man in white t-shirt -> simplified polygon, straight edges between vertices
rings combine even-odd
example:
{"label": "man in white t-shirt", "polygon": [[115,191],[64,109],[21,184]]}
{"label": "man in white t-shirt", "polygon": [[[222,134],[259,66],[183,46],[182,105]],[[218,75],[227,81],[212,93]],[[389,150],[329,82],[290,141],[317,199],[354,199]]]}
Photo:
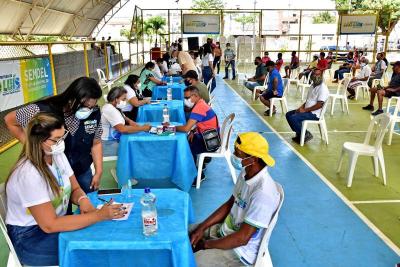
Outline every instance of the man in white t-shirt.
{"label": "man in white t-shirt", "polygon": [[367,84],[367,82],[372,72],[371,68],[368,64],[369,62],[367,58],[363,57],[360,60],[360,72],[353,78],[351,80],[348,86],[347,90],[349,93],[348,99],[354,99],[355,97],[355,93],[356,87],[360,85]]}
{"label": "man in white t-shirt", "polygon": [[[300,138],[302,126],[302,122],[305,120],[319,120],[323,106],[327,101],[329,97],[329,91],[327,86],[323,83],[322,70],[316,69],[312,73],[310,78],[312,82],[312,85],[308,93],[306,101],[302,106],[295,110],[290,111],[286,113],[286,118],[291,128],[297,135],[291,139],[296,143],[300,143]],[[311,140],[313,137],[311,133],[307,131],[305,137],[305,143]]]}
{"label": "man in white t-shirt", "polygon": [[279,205],[281,196],[274,181],[268,173],[268,166],[274,166],[275,160],[268,154],[269,148],[268,142],[257,132],[241,133],[237,138],[235,144],[235,151],[231,159],[233,166],[241,171],[231,197],[201,224],[191,226],[190,240],[195,254],[197,266],[202,267],[210,266],[217,267],[228,266],[232,267],[255,264],[261,241],[269,224]]}

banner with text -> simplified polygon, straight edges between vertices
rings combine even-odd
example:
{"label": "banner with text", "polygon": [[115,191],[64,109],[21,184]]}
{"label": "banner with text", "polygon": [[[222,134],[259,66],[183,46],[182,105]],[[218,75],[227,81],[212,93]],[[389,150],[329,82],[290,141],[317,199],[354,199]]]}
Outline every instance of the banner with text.
{"label": "banner with text", "polygon": [[8,61],[1,61],[0,64],[0,111],[8,110],[17,106],[24,104],[24,98],[21,85],[20,68],[20,64],[19,60],[12,60]]}
{"label": "banner with text", "polygon": [[52,76],[49,58],[32,58],[30,59],[24,59],[20,61],[21,75],[21,81],[23,90],[24,100],[25,104],[53,94]]}
{"label": "banner with text", "polygon": [[340,34],[374,34],[376,29],[376,15],[372,14],[373,15],[341,15],[340,24]]}
{"label": "banner with text", "polygon": [[182,32],[185,34],[219,34],[220,32],[220,15],[216,14],[210,15],[212,14],[183,14],[183,26]]}

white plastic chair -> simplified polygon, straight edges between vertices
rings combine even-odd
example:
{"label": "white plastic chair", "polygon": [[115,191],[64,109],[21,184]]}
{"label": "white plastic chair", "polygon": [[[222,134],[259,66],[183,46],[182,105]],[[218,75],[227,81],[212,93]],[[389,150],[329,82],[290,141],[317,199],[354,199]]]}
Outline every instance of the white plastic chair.
{"label": "white plastic chair", "polygon": [[351,80],[353,76],[351,72],[347,73],[343,73],[343,79],[342,80],[347,78],[347,79]]}
{"label": "white plastic chair", "polygon": [[346,106],[347,114],[349,114],[349,110],[347,96],[347,88],[350,81],[350,79],[348,78],[344,78],[346,79],[341,80],[338,84],[337,90],[335,94],[331,94],[330,93],[329,98],[333,99],[331,101],[331,115],[333,115],[336,99],[340,99],[343,113],[345,110],[345,108]]}
{"label": "white plastic chair", "polygon": [[[345,142],[343,146],[337,170],[337,173],[339,173],[341,169],[344,154],[347,152],[349,153],[349,167],[347,181],[347,187],[351,187],[355,168],[358,156],[367,156],[372,157],[373,161],[374,169],[374,174],[377,178],[379,175],[379,170],[378,161],[381,167],[383,176],[383,182],[386,186],[386,174],[383,154],[382,145],[383,139],[389,125],[390,121],[390,116],[385,113],[376,116],[372,119],[369,125],[367,133],[363,143]],[[372,133],[376,124],[377,128],[376,133],[376,138],[374,144],[370,146],[370,141]]]}
{"label": "white plastic chair", "polygon": [[254,90],[253,88],[252,96],[252,100],[255,101],[255,99],[257,91],[261,91],[261,92],[267,89],[268,87],[269,74],[267,74],[265,78],[264,82],[262,86],[255,86]]}
{"label": "white plastic chair", "polygon": [[269,241],[270,237],[275,226],[279,215],[280,210],[282,206],[284,199],[284,191],[282,187],[279,183],[275,182],[277,189],[280,194],[280,199],[279,204],[277,209],[273,215],[261,241],[256,260],[254,267],[273,267],[273,266],[270,254],[268,249]]}
{"label": "white plastic chair", "polygon": [[102,87],[106,86],[108,87],[108,91],[110,91],[112,87],[113,83],[113,81],[109,80],[107,80],[107,79],[104,72],[100,69],[96,69],[98,76],[99,81],[99,85]]}
{"label": "white plastic chair", "polygon": [[[1,233],[3,234],[4,238],[5,239],[10,251],[6,267],[22,267],[21,263],[20,263],[12,243],[8,235],[7,230],[5,223],[5,219],[7,210],[7,204],[5,188],[5,184],[3,183],[1,184],[0,185],[0,225]],[[4,249],[6,248],[1,248]]]}
{"label": "white plastic chair", "polygon": [[362,90],[364,100],[366,94],[369,98],[370,95],[368,83],[370,79],[371,76],[369,76],[367,80],[368,81],[362,81],[362,84],[357,86],[355,92],[355,100],[357,100],[358,99],[359,91]]}
{"label": "white plastic chair", "polygon": [[300,88],[301,92],[301,98],[302,102],[304,99],[304,95],[306,87],[308,90],[311,86],[311,84],[309,83],[312,72],[311,71],[308,75],[304,75],[302,78],[303,83],[299,81],[297,85],[297,92]]}
{"label": "white plastic chair", "polygon": [[207,84],[207,86],[206,84],[209,94],[211,94],[211,91],[212,83],[215,78],[211,78]]}
{"label": "white plastic chair", "polygon": [[[393,135],[395,125],[400,122],[400,118],[399,114],[400,108],[400,97],[392,97],[388,99],[387,108],[386,112],[390,115],[391,119],[390,125],[389,128],[389,135],[387,143],[387,145],[391,145],[391,143]],[[392,100],[396,100],[397,102],[393,114],[390,113],[391,102]]]}
{"label": "white plastic chair", "polygon": [[327,146],[328,144],[328,135],[326,122],[324,116],[328,105],[327,104],[328,101],[323,104],[323,105],[319,119],[320,120],[304,120],[302,123],[302,127],[300,139],[300,145],[303,146],[304,146],[305,133],[306,133],[308,125],[313,124],[314,124],[318,125],[321,136],[321,139],[325,141]]}
{"label": "white plastic chair", "polygon": [[282,79],[284,88],[283,89],[283,93],[281,98],[276,97],[272,97],[270,100],[270,104],[269,115],[271,118],[272,114],[274,105],[276,101],[280,102],[282,111],[283,115],[284,114],[288,111],[286,95],[289,87],[288,79],[284,78],[286,79]]}
{"label": "white plastic chair", "polygon": [[196,189],[200,188],[202,169],[204,162],[205,157],[212,157],[219,158],[223,157],[226,159],[232,178],[234,185],[237,179],[235,170],[230,161],[231,157],[231,151],[229,147],[230,139],[232,132],[233,122],[235,117],[235,113],[232,113],[226,117],[222,125],[220,133],[221,141],[221,146],[218,150],[214,152],[210,152],[202,153],[198,156],[197,160],[198,164],[197,165],[198,171],[196,183]]}
{"label": "white plastic chair", "polygon": [[201,67],[200,66],[196,66],[197,71],[198,75],[198,80],[201,81],[203,80],[202,71]]}
{"label": "white plastic chair", "polygon": [[288,89],[289,88],[290,90],[290,84],[294,83],[297,89],[299,82],[298,78],[297,80],[298,74],[298,70],[299,66],[298,68],[291,70],[291,73],[288,81],[289,85]]}

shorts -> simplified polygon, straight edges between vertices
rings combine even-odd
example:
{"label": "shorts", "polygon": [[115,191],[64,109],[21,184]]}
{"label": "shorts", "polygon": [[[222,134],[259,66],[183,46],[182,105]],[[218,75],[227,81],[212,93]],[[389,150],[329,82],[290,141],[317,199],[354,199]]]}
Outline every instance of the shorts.
{"label": "shorts", "polygon": [[385,91],[385,97],[392,98],[390,97],[396,96],[400,96],[400,92],[397,92]]}
{"label": "shorts", "polygon": [[274,97],[279,98],[283,97],[282,96],[276,95],[275,96],[272,90],[265,90],[262,94],[261,96],[265,99],[268,100]]}

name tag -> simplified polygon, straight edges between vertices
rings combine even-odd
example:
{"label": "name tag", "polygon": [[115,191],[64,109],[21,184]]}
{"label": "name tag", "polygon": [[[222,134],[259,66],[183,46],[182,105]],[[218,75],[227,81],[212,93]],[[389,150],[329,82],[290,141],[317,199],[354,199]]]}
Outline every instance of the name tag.
{"label": "name tag", "polygon": [[84,122],[85,132],[88,134],[94,134],[96,130],[97,126],[97,120],[88,120]]}

